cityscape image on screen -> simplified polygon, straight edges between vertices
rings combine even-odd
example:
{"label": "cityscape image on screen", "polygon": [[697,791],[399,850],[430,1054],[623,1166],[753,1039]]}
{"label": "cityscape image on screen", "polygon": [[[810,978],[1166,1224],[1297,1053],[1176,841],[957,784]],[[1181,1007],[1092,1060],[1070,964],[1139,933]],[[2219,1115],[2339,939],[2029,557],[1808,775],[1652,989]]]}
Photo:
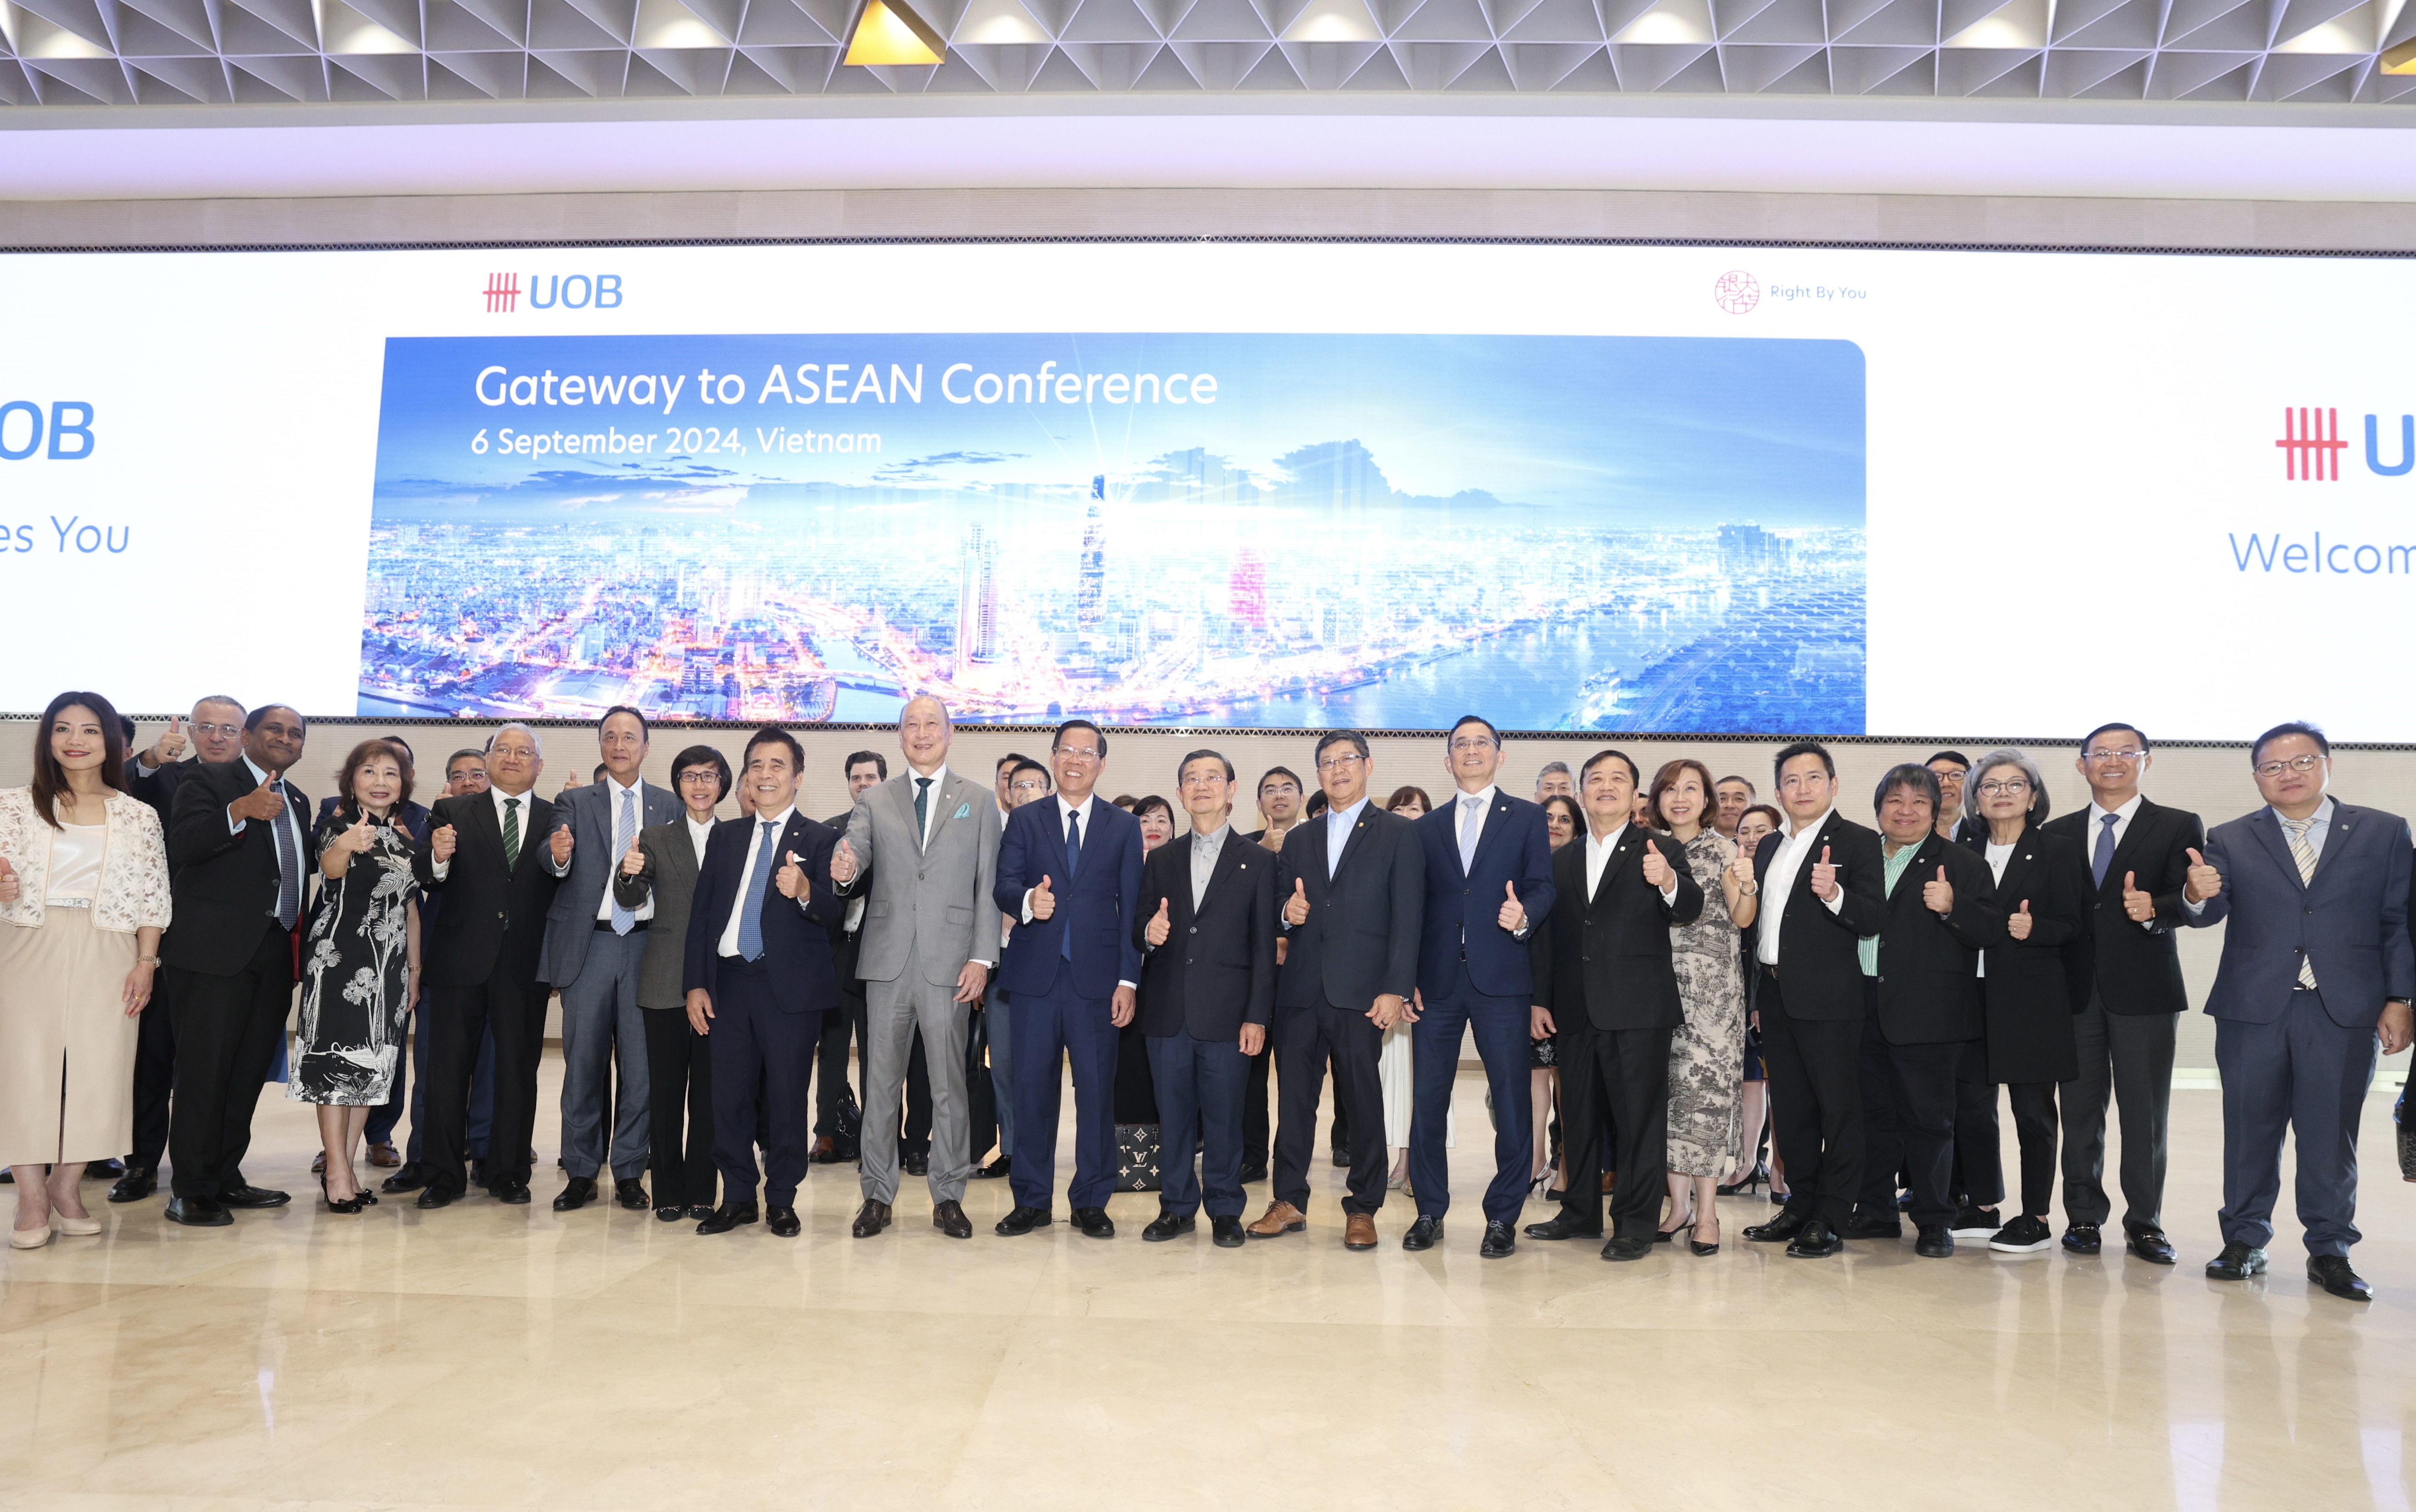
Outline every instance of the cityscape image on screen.
{"label": "cityscape image on screen", "polygon": [[1043,723],[1079,714],[1123,725],[1440,728],[1469,709],[1522,730],[1858,732],[1865,728],[1865,381],[1860,349],[1841,341],[1643,338],[1114,334],[392,339],[387,346],[361,644],[359,713],[581,718],[627,703],[658,719],[882,721],[928,690],[964,722]]}

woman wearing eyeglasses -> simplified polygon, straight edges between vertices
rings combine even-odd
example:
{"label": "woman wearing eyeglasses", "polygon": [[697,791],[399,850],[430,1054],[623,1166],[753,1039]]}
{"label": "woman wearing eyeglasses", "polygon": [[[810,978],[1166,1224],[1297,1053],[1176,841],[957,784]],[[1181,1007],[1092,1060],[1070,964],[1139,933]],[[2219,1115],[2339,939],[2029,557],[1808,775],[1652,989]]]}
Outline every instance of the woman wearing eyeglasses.
{"label": "woman wearing eyeglasses", "polygon": [[2054,1243],[2046,1219],[2057,1167],[2057,1086],[2079,1074],[2073,1018],[2077,1006],[2065,949],[2081,935],[2086,867],[2073,840],[2040,828],[2048,811],[2043,775],[2033,759],[2016,748],[2000,748],[1982,758],[1969,778],[1968,796],[1986,831],[1969,835],[1964,843],[1984,854],[2006,913],[2004,938],[1983,950],[1980,970],[1986,1014],[1985,1050],[1959,1067],[1956,1155],[1972,1208],[1991,1207],[2003,1194],[1994,1086],[2007,1087],[2019,1144],[2021,1206],[2018,1215],[1989,1236],[1989,1248],[2005,1253],[2043,1252]]}
{"label": "woman wearing eyeglasses", "polygon": [[[1531,1175],[1531,1191],[1541,1191],[1549,1200],[1560,1201],[1566,1186],[1565,1152],[1558,1147],[1558,1124],[1553,1115],[1558,1090],[1556,1044],[1553,1036],[1530,1040],[1533,1167]],[[1556,852],[1584,832],[1584,816],[1577,799],[1566,793],[1551,793],[1539,800],[1546,814],[1548,843]],[[1543,930],[1531,934],[1531,958],[1549,948]],[[1554,764],[1561,766],[1561,780],[1567,780],[1565,764]]]}

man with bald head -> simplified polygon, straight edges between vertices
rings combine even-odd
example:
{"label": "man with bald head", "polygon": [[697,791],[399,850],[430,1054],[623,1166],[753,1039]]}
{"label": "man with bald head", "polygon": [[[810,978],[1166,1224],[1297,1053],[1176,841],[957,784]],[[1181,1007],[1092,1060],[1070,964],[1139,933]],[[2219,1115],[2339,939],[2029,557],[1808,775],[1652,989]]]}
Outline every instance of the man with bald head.
{"label": "man with bald head", "polygon": [[856,1238],[874,1237],[889,1225],[898,1176],[898,1152],[886,1132],[898,1126],[900,1096],[912,1042],[918,1028],[926,1049],[934,1103],[928,1180],[934,1204],[932,1225],[952,1239],[972,1236],[960,1202],[972,1157],[964,1059],[970,1018],[1000,954],[1001,914],[991,897],[1001,833],[996,798],[989,784],[949,771],[945,761],[953,733],[947,710],[936,698],[918,696],[901,710],[898,737],[906,769],[859,794],[831,862],[830,877],[840,897],[867,899],[857,965],[868,1000],[861,1181],[864,1202],[852,1228]]}

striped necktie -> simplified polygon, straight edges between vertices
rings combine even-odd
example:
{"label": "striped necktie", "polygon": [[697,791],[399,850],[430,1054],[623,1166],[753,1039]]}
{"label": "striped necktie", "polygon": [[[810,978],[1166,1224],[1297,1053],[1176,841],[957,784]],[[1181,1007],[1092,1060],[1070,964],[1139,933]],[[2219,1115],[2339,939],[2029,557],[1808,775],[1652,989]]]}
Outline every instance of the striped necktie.
{"label": "striped necktie", "polygon": [[[2303,886],[2311,886],[2318,858],[2305,838],[2315,820],[2311,817],[2304,820],[2281,820],[2289,850]],[[2303,954],[2298,977],[2298,988],[2312,990],[2318,987],[2310,958]]]}
{"label": "striped necktie", "polygon": [[[626,856],[633,841],[636,825],[635,806],[638,790],[631,788],[621,791],[620,812],[614,833],[614,847],[612,854],[616,868],[620,858]],[[611,925],[615,934],[626,936],[633,928],[635,920],[634,911],[621,904],[608,879],[607,893],[612,896]]]}
{"label": "striped necktie", "polygon": [[507,796],[504,801],[505,808],[502,839],[507,871],[516,869],[521,845],[521,835],[518,814],[520,798]]}

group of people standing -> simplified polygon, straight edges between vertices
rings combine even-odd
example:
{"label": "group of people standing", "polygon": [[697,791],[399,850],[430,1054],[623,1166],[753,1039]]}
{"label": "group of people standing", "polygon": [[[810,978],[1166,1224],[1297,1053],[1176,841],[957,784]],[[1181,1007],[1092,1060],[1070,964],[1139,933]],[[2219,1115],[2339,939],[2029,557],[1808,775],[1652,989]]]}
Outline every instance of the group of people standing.
{"label": "group of people standing", "polygon": [[[1777,753],[1774,807],[1689,757],[1645,774],[1618,749],[1544,768],[1533,802],[1501,791],[1502,734],[1475,715],[1448,733],[1445,803],[1412,786],[1373,802],[1374,752],[1356,732],[1319,738],[1313,789],[1281,767],[1259,781],[1260,830],[1234,830],[1240,774],[1214,748],[1181,759],[1173,799],[1102,799],[1109,735],[1086,719],[1056,729],[1046,764],[1010,756],[988,785],[947,768],[953,725],[937,699],[913,699],[899,719],[900,774],[869,750],[846,758],[852,809],[823,823],[796,812],[805,753],[777,726],[749,735],[738,772],[711,746],[680,751],[668,792],[640,777],[652,732],[635,708],[606,713],[595,780],[539,798],[540,735],[521,723],[447,759],[443,797],[415,804],[415,756],[399,736],[359,742],[316,812],[291,779],[308,735],[298,712],[212,699],[137,756],[129,724],[98,693],[67,692],[43,714],[30,785],[0,795],[0,1126],[20,1195],[12,1245],[100,1231],[77,1195],[87,1163],[125,1157],[113,1202],[150,1196],[165,1142],[172,1222],[212,1227],[290,1200],[244,1177],[251,1118],[300,986],[287,1095],[318,1105],[325,1205],[354,1215],[379,1201],[355,1170],[365,1141],[386,1191],[438,1210],[473,1190],[526,1204],[548,1002],[562,999],[562,1212],[611,1200],[715,1234],[757,1222],[791,1237],[808,1164],[827,1159],[852,1037],[862,1067],[859,1239],[891,1225],[901,1172],[927,1178],[937,1230],[967,1239],[966,1181],[1007,1178],[1006,1237],[1051,1225],[1065,1066],[1075,1096],[1070,1220],[1087,1237],[1112,1237],[1119,1047],[1139,1034],[1159,1115],[1162,1181],[1150,1242],[1192,1233],[1203,1206],[1218,1247],[1305,1232],[1316,1131],[1329,1077],[1345,1247],[1371,1249],[1388,1189],[1412,1196],[1407,1250],[1443,1243],[1454,1082],[1465,1041],[1482,1060],[1494,1138],[1478,1254],[1514,1254],[1527,1197],[1554,1182],[1560,1209],[1525,1237],[1602,1239],[1604,1259],[1632,1262],[1682,1236],[1699,1257],[1721,1247],[1717,1196],[1772,1185],[1779,1215],[1743,1234],[1813,1259],[1913,1226],[1916,1254],[2046,1249],[2060,1142],[2068,1251],[2101,1248],[2105,1117],[2120,1108],[2124,1243],[2144,1261],[2174,1263],[2160,1219],[2180,974],[2173,931],[2230,919],[2213,996],[2227,1136],[2220,1278],[2263,1270],[2284,1128],[2294,1127],[2311,1277],[2339,1296],[2372,1295],[2351,1268],[2357,1121],[2376,1058],[2408,1042],[2410,838],[2405,821],[2329,798],[2330,746],[2313,726],[2277,726],[2251,750],[2264,808],[2212,832],[2138,791],[2152,758],[2138,730],[2109,724],[2082,744],[2090,809],[2050,820],[2039,766],[2016,748],[1892,767],[1873,795],[1875,830],[1843,816],[1832,754],[1809,741]],[[967,1044],[977,1011],[996,1091],[999,1158],[974,1164]],[[2019,1211],[2003,1217],[1997,1088],[2007,1088],[2019,1146]],[[1246,1225],[1245,1185],[1272,1176],[1271,1201]],[[407,1101],[410,1158],[386,1142]]]}

